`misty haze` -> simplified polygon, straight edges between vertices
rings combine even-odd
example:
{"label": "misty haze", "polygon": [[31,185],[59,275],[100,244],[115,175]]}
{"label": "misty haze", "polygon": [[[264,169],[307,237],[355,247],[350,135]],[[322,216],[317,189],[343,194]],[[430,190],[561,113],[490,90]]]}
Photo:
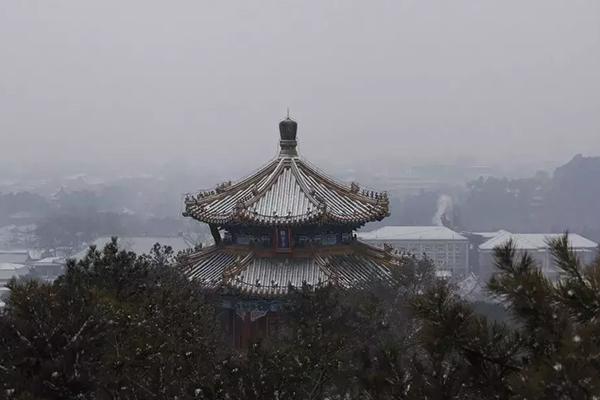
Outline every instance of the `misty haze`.
{"label": "misty haze", "polygon": [[314,2],[92,1],[4,1],[0,5],[0,398],[15,399],[271,399],[600,399],[600,96],[600,2],[547,0]]}

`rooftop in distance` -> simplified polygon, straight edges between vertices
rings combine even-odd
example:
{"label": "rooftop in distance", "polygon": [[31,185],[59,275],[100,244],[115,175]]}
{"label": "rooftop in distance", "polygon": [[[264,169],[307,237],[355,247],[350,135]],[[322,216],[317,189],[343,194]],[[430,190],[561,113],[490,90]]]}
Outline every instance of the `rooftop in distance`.
{"label": "rooftop in distance", "polygon": [[361,232],[357,234],[358,238],[365,241],[372,240],[467,240],[467,238],[456,232],[444,226],[387,226],[368,232]]}
{"label": "rooftop in distance", "polygon": [[[512,239],[516,249],[521,250],[540,250],[548,248],[547,240],[555,239],[560,237],[564,234],[550,233],[534,233],[518,234],[507,232],[505,232],[494,237],[481,244],[479,247],[480,250],[493,250],[494,248],[505,244]],[[580,235],[572,233],[569,233],[569,243],[572,248],[588,248],[593,249],[598,247],[598,244]]]}

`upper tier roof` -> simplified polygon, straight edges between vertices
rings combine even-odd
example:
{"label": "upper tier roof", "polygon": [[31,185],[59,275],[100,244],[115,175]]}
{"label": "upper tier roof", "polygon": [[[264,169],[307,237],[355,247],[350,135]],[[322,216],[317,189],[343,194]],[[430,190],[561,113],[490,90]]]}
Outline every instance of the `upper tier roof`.
{"label": "upper tier roof", "polygon": [[186,196],[184,215],[210,224],[223,225],[242,223],[250,225],[290,225],[320,223],[362,225],[367,222],[384,219],[389,213],[389,203],[387,194],[363,190],[355,183],[348,185],[336,182],[301,159],[296,152],[296,123],[288,118],[280,123],[281,149],[280,154],[257,172],[235,184],[228,183],[220,185],[214,190]]}

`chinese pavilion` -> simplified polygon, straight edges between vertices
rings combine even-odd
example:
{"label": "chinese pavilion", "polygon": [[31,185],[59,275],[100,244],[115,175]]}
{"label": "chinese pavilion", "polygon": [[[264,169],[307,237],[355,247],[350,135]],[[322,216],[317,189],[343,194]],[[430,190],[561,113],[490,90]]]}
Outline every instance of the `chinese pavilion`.
{"label": "chinese pavilion", "polygon": [[288,117],[279,124],[280,136],[280,150],[278,156],[250,176],[236,183],[227,182],[219,185],[213,190],[186,196],[184,214],[209,225],[215,244],[187,257],[181,266],[189,278],[199,281],[204,288],[217,292],[222,297],[224,326],[234,345],[245,346],[249,340],[268,335],[278,322],[277,313],[282,299],[291,287],[307,286],[313,288],[330,284],[348,287],[373,279],[387,279],[393,266],[399,266],[399,258],[388,252],[358,242],[353,232],[367,222],[380,220],[389,215],[388,195],[362,189],[355,183],[348,185],[337,182],[320,171],[297,154],[297,123]]}

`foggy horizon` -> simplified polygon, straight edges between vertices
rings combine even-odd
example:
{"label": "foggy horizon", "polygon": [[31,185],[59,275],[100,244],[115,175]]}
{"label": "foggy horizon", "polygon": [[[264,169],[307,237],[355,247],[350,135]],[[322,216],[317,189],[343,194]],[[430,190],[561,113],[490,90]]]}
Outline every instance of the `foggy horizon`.
{"label": "foggy horizon", "polygon": [[0,47],[4,56],[0,68],[0,129],[4,146],[2,165],[12,165],[16,169],[58,169],[78,173],[89,166],[129,168],[133,171],[173,164],[240,172],[275,156],[278,138],[277,125],[289,107],[293,118],[299,122],[299,150],[308,160],[358,167],[368,162],[407,164],[471,162],[478,164],[523,163],[560,166],[577,154],[600,155],[600,4],[596,2],[531,1],[477,2],[371,2],[353,6],[342,2],[318,3],[269,2],[259,9],[241,2],[212,4],[183,1],[175,4],[134,1],[125,3],[109,0],[93,4],[65,1],[49,3],[7,1],[0,5]]}

